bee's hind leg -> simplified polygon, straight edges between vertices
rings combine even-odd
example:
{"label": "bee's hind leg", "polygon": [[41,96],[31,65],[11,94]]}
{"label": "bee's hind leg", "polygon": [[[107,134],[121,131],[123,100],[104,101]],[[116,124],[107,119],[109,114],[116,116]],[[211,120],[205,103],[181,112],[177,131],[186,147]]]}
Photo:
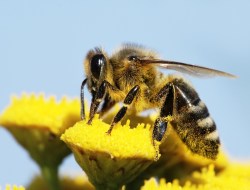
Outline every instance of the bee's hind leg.
{"label": "bee's hind leg", "polygon": [[152,134],[153,140],[153,144],[154,142],[154,140],[159,141],[161,141],[166,131],[169,120],[168,121],[168,116],[172,116],[173,112],[174,93],[174,88],[172,83],[169,83],[163,87],[158,94],[157,93],[156,99],[160,99],[163,98],[162,95],[164,91],[166,95],[164,96],[166,97],[161,108],[159,117],[155,120],[153,131],[153,136]]}
{"label": "bee's hind leg", "polygon": [[127,111],[128,107],[133,101],[135,97],[136,97],[138,93],[140,88],[139,85],[137,85],[133,87],[128,93],[125,98],[123,103],[124,103],[123,107],[120,109],[113,119],[113,120],[109,129],[107,132],[107,134],[111,134],[111,132],[115,124],[117,123],[123,118]]}

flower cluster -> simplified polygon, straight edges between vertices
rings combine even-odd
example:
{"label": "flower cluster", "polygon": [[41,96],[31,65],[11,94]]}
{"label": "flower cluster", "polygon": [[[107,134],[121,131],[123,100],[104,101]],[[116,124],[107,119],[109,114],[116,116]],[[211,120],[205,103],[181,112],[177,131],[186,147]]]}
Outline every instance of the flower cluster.
{"label": "flower cluster", "polygon": [[[22,186],[20,186],[12,185],[14,186],[8,185],[6,185],[5,190],[24,190],[26,189]],[[1,185],[0,188],[1,190]]]}
{"label": "flower cluster", "polygon": [[[114,113],[112,112],[103,120],[96,115],[91,125],[88,125],[85,120],[80,121],[80,101],[77,99],[70,99],[65,97],[58,101],[53,97],[45,98],[44,95],[24,94],[20,97],[13,97],[11,103],[3,112],[0,116],[0,124],[11,133],[18,143],[22,145],[28,152],[32,159],[37,163],[41,170],[41,175],[34,178],[30,184],[26,186],[26,189],[33,190],[58,190],[103,189],[120,190],[118,189],[137,190],[139,189],[144,190],[151,189],[155,190],[196,189],[246,189],[250,187],[250,164],[231,163],[221,150],[216,161],[203,158],[190,152],[178,137],[174,130],[170,126],[162,143],[152,143],[152,125],[154,120],[153,116],[144,117],[134,115],[126,119],[124,124],[118,123],[114,128],[110,135],[105,132],[110,128],[109,123],[110,119]],[[66,156],[73,152],[76,161],[84,172],[82,176],[58,176],[58,168]],[[6,189],[23,190],[25,187],[10,186],[6,186]]]}

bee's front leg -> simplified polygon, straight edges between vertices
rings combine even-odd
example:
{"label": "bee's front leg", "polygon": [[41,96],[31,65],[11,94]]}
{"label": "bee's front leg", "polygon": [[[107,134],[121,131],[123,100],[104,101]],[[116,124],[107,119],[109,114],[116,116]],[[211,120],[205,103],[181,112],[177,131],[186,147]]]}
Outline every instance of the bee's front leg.
{"label": "bee's front leg", "polygon": [[161,141],[166,131],[167,127],[169,121],[168,116],[172,116],[173,112],[174,94],[173,84],[171,83],[169,83],[163,87],[158,94],[157,94],[156,99],[162,98],[164,97],[157,97],[158,96],[162,96],[162,91],[166,92],[165,101],[164,99],[163,104],[161,108],[159,117],[156,120],[154,124],[153,133],[153,143],[154,141],[154,140],[159,141]]}
{"label": "bee's front leg", "polygon": [[98,89],[98,90],[93,98],[91,103],[90,112],[88,124],[91,124],[95,114],[97,111],[100,104],[103,100],[108,89],[109,90],[113,91],[117,90],[114,86],[109,83],[108,81],[104,80],[101,84],[99,88]]}
{"label": "bee's front leg", "polygon": [[139,91],[140,88],[139,85],[137,85],[133,87],[128,93],[125,98],[123,104],[124,102],[124,105],[118,112],[114,118],[108,131],[107,130],[107,134],[110,134],[115,124],[117,123],[123,118],[127,111],[128,107],[133,101],[137,95]]}
{"label": "bee's front leg", "polygon": [[87,79],[88,78],[84,79],[81,85],[80,97],[81,105],[81,120],[84,120],[85,118],[85,113],[84,98],[84,87],[87,81]]}

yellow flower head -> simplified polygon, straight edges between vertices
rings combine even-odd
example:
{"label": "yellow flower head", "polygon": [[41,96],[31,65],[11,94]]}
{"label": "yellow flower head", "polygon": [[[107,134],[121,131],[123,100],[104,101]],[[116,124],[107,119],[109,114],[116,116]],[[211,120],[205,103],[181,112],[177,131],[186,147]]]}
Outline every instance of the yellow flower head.
{"label": "yellow flower head", "polygon": [[[26,189],[22,186],[10,185],[6,185],[5,190],[24,190]],[[1,185],[0,188],[1,190]]]}
{"label": "yellow flower head", "polygon": [[[75,176],[67,177],[69,176],[64,176],[60,178],[61,190],[94,190],[94,188],[88,180],[86,176]],[[26,190],[49,190],[44,181],[40,176],[36,176],[27,187]]]}
{"label": "yellow flower head", "polygon": [[158,152],[158,145],[153,146],[152,141],[152,132],[149,125],[147,126],[140,124],[135,128],[131,129],[129,125],[129,119],[123,127],[121,124],[116,124],[110,136],[106,133],[109,129],[110,125],[103,122],[96,116],[92,122],[92,125],[88,125],[85,121],[78,122],[76,125],[69,129],[62,135],[61,139],[70,147],[74,154],[76,160],[88,176],[90,181],[94,184],[96,188],[100,187],[109,189],[116,189],[129,182],[142,172],[159,157]]}
{"label": "yellow flower head", "polygon": [[[60,188],[59,181],[62,189],[78,189],[83,188],[94,189],[89,183],[77,183],[82,180],[73,180],[66,178],[60,181],[56,178],[57,172],[57,168],[64,157],[70,153],[70,151],[67,146],[71,149],[78,163],[88,176],[90,182],[94,185],[96,189],[120,189],[124,185],[131,190],[140,188],[143,190],[151,189],[160,190],[167,189],[171,190],[180,189],[188,190],[225,189],[248,189],[250,185],[250,165],[231,164],[224,154],[220,153],[216,161],[210,160],[191,153],[170,125],[162,142],[153,144],[152,139],[152,128],[155,118],[134,116],[130,117],[131,123],[128,119],[125,125],[117,124],[110,135],[106,133],[110,126],[109,121],[112,117],[112,113],[106,117],[107,124],[100,120],[97,114],[89,126],[85,120],[80,122],[80,104],[79,100],[71,100],[64,98],[58,102],[52,97],[45,99],[43,95],[24,95],[19,98],[13,97],[11,105],[4,111],[0,117],[0,124],[10,131],[19,143],[28,150],[32,158],[38,163],[49,186],[36,179],[27,189],[36,189],[37,185],[43,189],[55,190]],[[17,190],[24,190],[20,187],[12,186]],[[145,179],[150,179],[145,181],[144,187],[142,186]],[[131,125],[137,127],[131,128]],[[12,188],[7,186],[8,190]]]}
{"label": "yellow flower head", "polygon": [[40,165],[48,164],[54,164],[58,165],[64,157],[70,153],[64,143],[60,141],[59,137],[62,132],[67,128],[73,125],[77,121],[79,120],[80,116],[79,112],[80,108],[80,104],[78,100],[68,100],[67,98],[63,98],[60,102],[56,102],[55,98],[53,96],[47,99],[42,95],[37,96],[33,94],[31,95],[24,94],[19,98],[13,97],[10,105],[3,113],[0,118],[0,124],[8,129],[20,144],[26,149],[27,149],[32,158]]}
{"label": "yellow flower head", "polygon": [[154,178],[145,181],[145,183],[141,190],[181,190],[179,189],[188,190],[212,190],[210,189],[226,190],[230,189],[231,190],[245,190],[249,189],[250,185],[250,165],[236,164],[232,163],[222,171],[218,173],[215,170],[214,165],[210,165],[207,167],[202,168],[202,170],[193,172],[186,181],[184,185],[180,185],[180,181],[176,179],[172,182],[168,182],[164,179],[159,180],[159,181]]}
{"label": "yellow flower head", "polygon": [[64,97],[59,101],[57,102],[54,96],[52,96],[45,98],[43,94],[38,95],[32,94],[31,95],[25,94],[21,94],[23,95],[19,98],[15,96],[12,97],[10,106],[3,112],[0,118],[0,124],[4,126],[9,128],[13,127],[38,129],[41,130],[48,131],[55,135],[59,135],[63,133],[65,129],[71,126],[80,119],[80,103],[78,99],[73,99],[71,100],[65,97]]}
{"label": "yellow flower head", "polygon": [[[133,181],[128,185],[129,189],[135,189],[132,187],[139,187],[143,184],[144,180],[153,177],[160,179],[162,178],[170,181],[174,179],[178,179],[181,184],[187,177],[191,175],[192,172],[200,168],[205,167],[211,164],[214,164],[216,172],[223,170],[228,164],[228,160],[221,150],[216,160],[212,160],[208,159],[196,154],[192,153],[187,147],[181,140],[178,135],[172,127],[173,126],[169,125],[166,134],[159,147],[159,151],[161,156],[157,162],[154,162],[143,172]],[[155,117],[151,117],[152,121],[148,123],[154,124]],[[170,185],[175,185],[174,183]]]}
{"label": "yellow flower head", "polygon": [[4,111],[0,117],[0,125],[4,126],[27,151],[40,167],[43,175],[49,181],[48,184],[52,184],[50,189],[60,189],[58,188],[57,168],[64,158],[71,153],[67,146],[59,138],[66,128],[70,127],[76,122],[80,120],[80,101],[75,99],[71,100],[64,98],[57,103],[54,97],[46,98],[42,95],[37,96],[33,94],[30,95],[24,94],[19,98],[13,96],[10,106]]}

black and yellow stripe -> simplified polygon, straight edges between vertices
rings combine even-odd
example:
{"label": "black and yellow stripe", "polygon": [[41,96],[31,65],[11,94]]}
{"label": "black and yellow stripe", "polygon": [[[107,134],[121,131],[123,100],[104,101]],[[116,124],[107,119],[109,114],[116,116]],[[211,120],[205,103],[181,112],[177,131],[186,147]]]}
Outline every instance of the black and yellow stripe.
{"label": "black and yellow stripe", "polygon": [[220,142],[216,128],[216,124],[210,116],[209,112],[206,106],[200,99],[196,91],[187,83],[182,80],[177,79],[173,81],[174,91],[174,101],[175,107],[173,115],[175,119],[171,123],[175,130],[182,140],[188,147],[191,151],[198,154],[208,158],[215,159],[218,153],[218,149],[220,144]]}

